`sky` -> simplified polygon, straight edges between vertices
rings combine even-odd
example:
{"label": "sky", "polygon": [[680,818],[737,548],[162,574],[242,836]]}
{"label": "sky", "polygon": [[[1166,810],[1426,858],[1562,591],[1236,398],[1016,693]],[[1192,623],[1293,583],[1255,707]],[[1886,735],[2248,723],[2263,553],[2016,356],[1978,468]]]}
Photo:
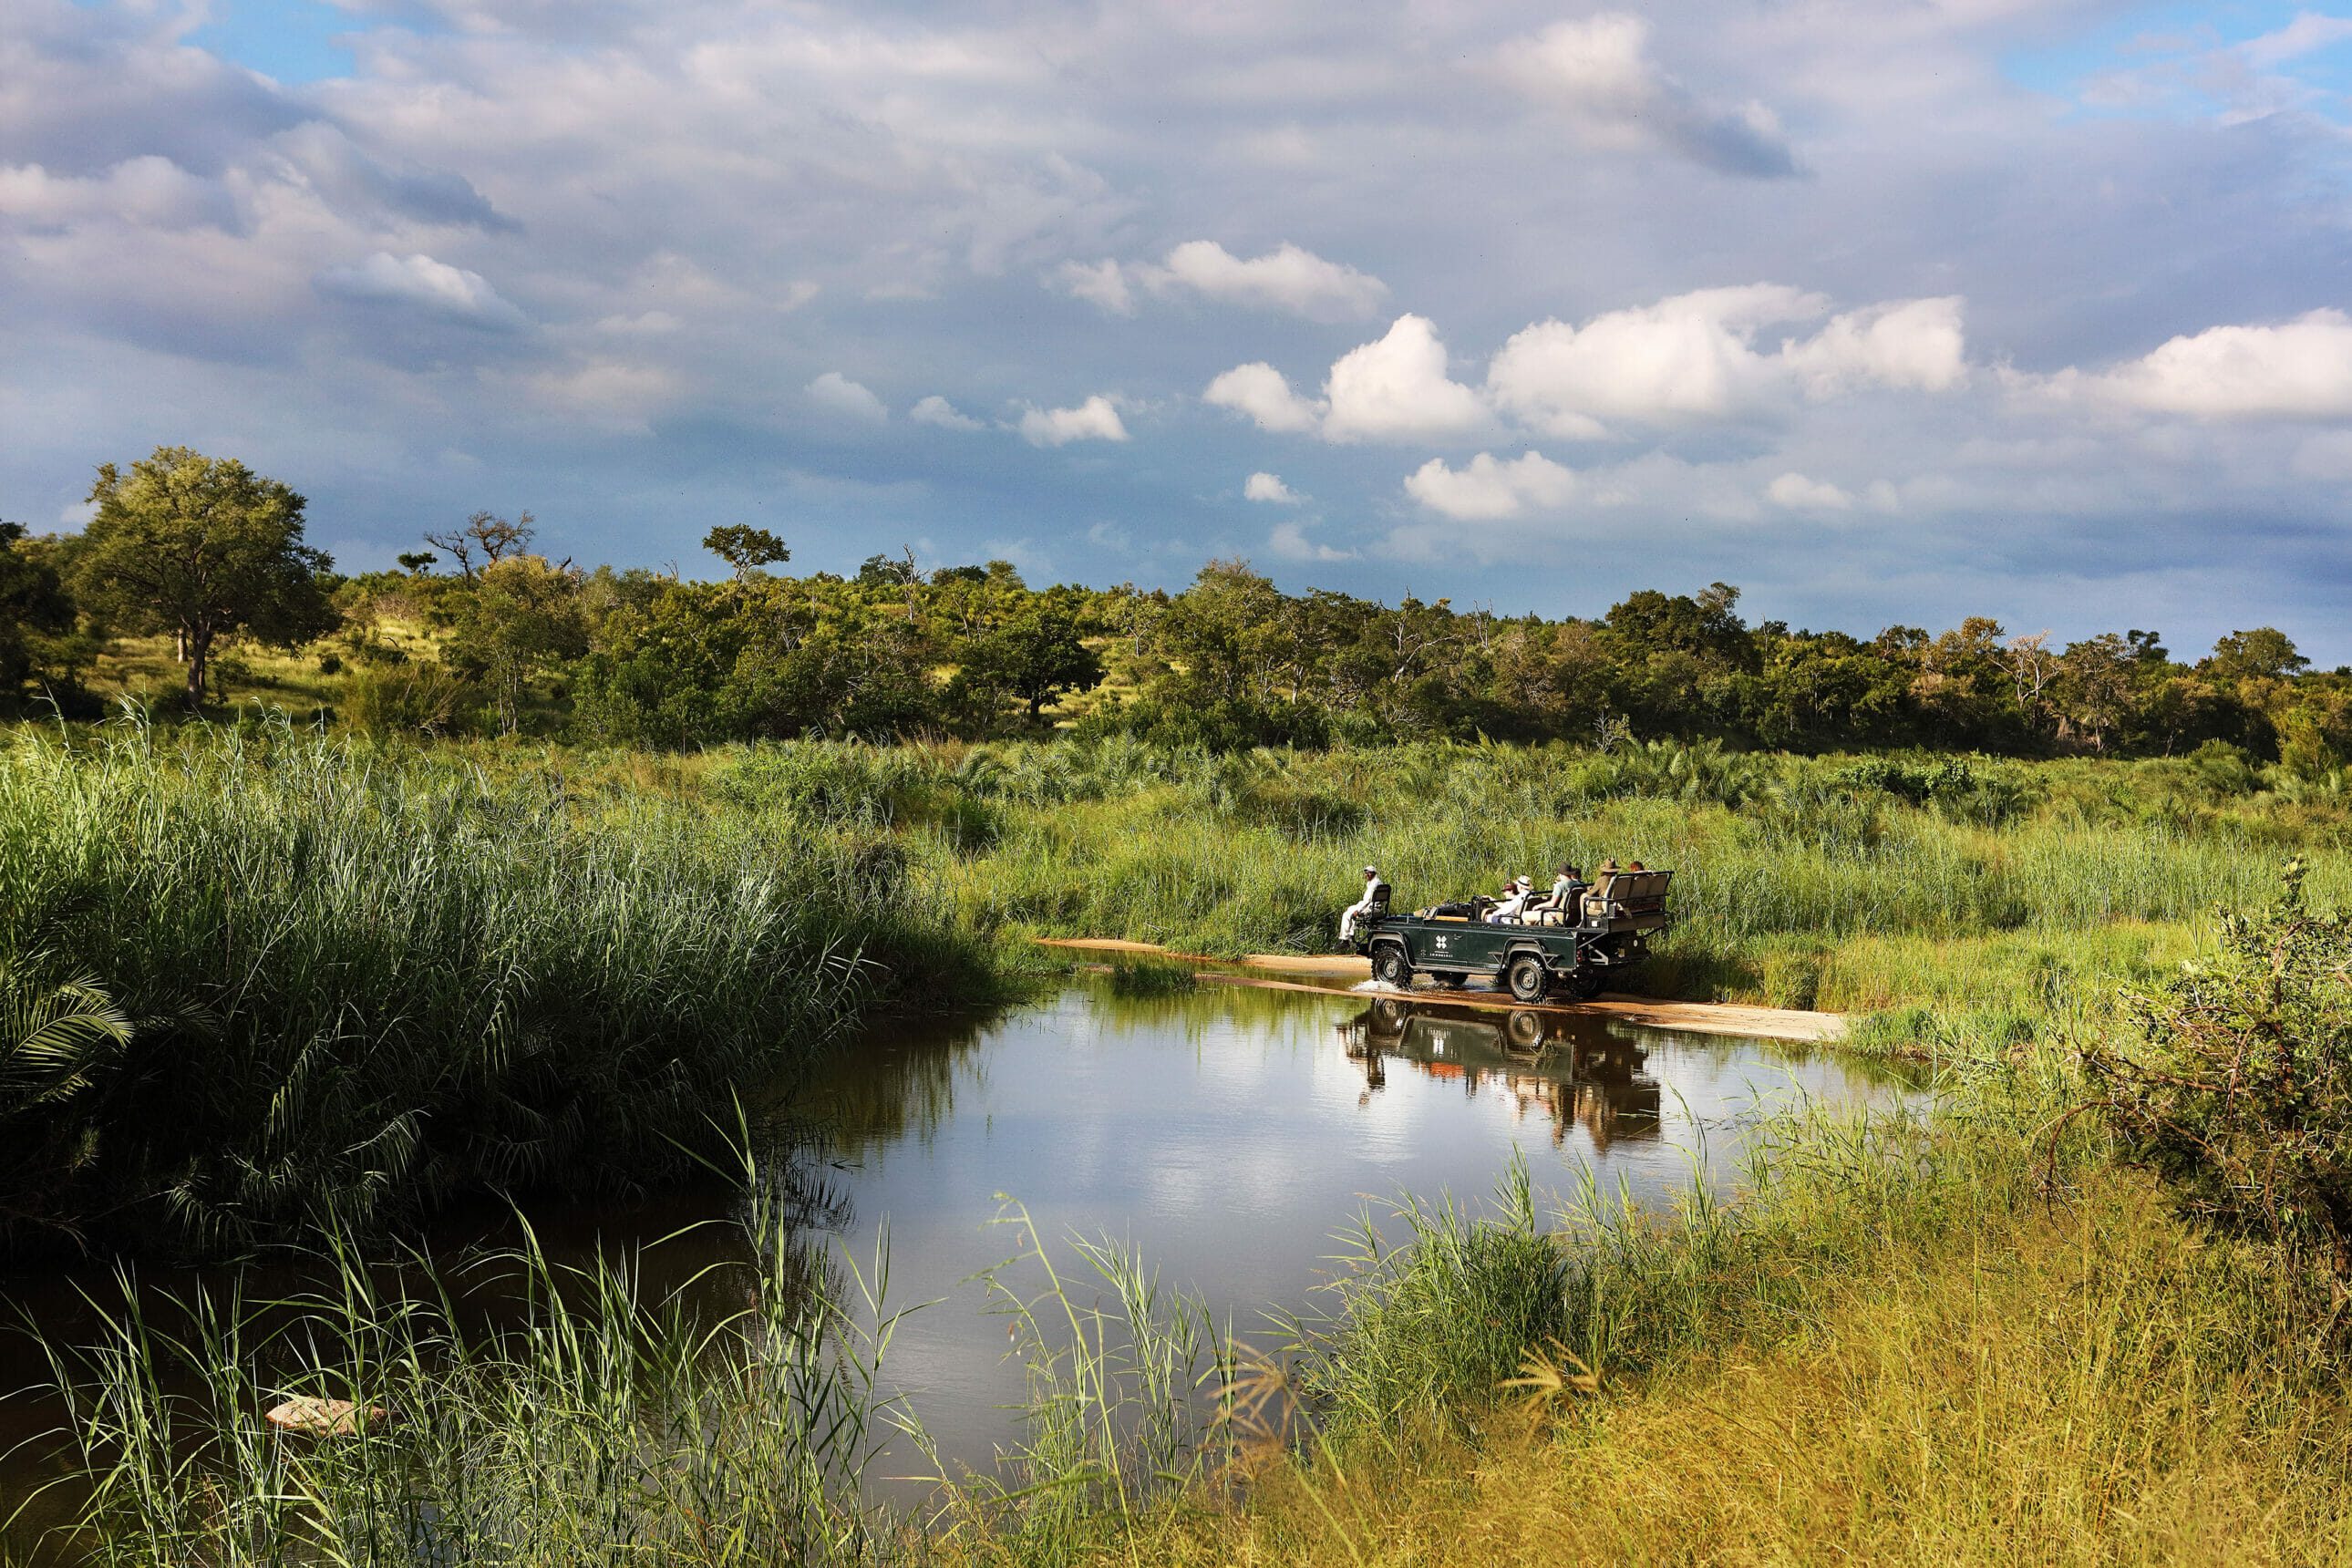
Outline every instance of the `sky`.
{"label": "sky", "polygon": [[1696,0],[1617,9],[1508,3],[822,4],[755,0],[9,0],[0,7],[0,514],[40,531],[80,527],[93,467],[174,444],[242,459],[310,497],[310,535],[346,570],[377,569],[476,510],[533,512],[551,554],[716,576],[698,542],[716,523],[769,527],[809,572],[911,549],[926,567],[1006,558],[1042,581],[1181,587],[1209,558],[1244,556],[1285,586],[1593,616],[1631,589],[1738,584],[1747,616],[1861,633],[1990,615],[2014,633],[2153,628],[2190,656],[2230,629],[2275,624],[2323,667],[2352,661],[2352,8],[2040,0]]}

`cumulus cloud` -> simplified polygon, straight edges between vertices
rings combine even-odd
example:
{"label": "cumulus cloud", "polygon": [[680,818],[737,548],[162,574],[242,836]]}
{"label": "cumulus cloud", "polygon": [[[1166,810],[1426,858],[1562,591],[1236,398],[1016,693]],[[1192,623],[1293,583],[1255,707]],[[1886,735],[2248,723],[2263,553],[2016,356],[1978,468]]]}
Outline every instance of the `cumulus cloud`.
{"label": "cumulus cloud", "polygon": [[812,400],[830,413],[865,421],[882,422],[888,418],[888,410],[879,398],[866,387],[835,371],[827,371],[809,383],[804,390]]}
{"label": "cumulus cloud", "polygon": [[1130,438],[1116,408],[1107,397],[1096,394],[1076,407],[1025,410],[1018,424],[1019,433],[1034,447],[1058,447],[1074,441],[1092,439],[1123,442]]}
{"label": "cumulus cloud", "polygon": [[413,306],[446,320],[498,330],[518,330],[528,323],[521,311],[501,297],[480,274],[447,264],[422,253],[398,257],[378,250],[358,264],[331,268],[320,273],[314,282],[321,293],[348,300]]}
{"label": "cumulus cloud", "polygon": [[1065,289],[1114,315],[1134,315],[1137,286],[1160,296],[1186,290],[1212,300],[1252,308],[1278,310],[1325,322],[1363,319],[1371,315],[1388,292],[1386,283],[1349,265],[1328,260],[1289,241],[1269,253],[1244,261],[1216,242],[1203,239],[1185,242],[1170,250],[1162,264],[1121,264],[1109,258],[1094,263],[1065,262],[1055,275]]}
{"label": "cumulus cloud", "polygon": [[1869,384],[1931,391],[1949,390],[1966,379],[1965,342],[1958,298],[1888,302],[1833,318],[1811,339],[1784,339],[1776,353],[1759,351],[1756,339],[1764,325],[1817,318],[1828,306],[1821,296],[1780,285],[1756,284],[1696,291],[1642,307],[1601,314],[1578,328],[1555,320],[1533,325],[1512,337],[1490,364],[1486,387],[1499,408],[1537,429],[1581,439],[1601,434],[1609,418],[1648,424],[1738,417],[1773,410],[1795,389],[1825,397]]}
{"label": "cumulus cloud", "polygon": [[1234,367],[1213,379],[1203,393],[1204,402],[1248,416],[1263,429],[1279,433],[1308,432],[1319,428],[1324,407],[1295,393],[1285,376],[1267,363],[1257,362]]}
{"label": "cumulus cloud", "polygon": [[2321,308],[2277,326],[2222,325],[2173,338],[2142,358],[2101,374],[2064,370],[2035,388],[2058,400],[2102,403],[2153,412],[2221,418],[2278,417],[2304,419],[2352,417],[2352,319],[2339,310]]}
{"label": "cumulus cloud", "polygon": [[1777,505],[1792,510],[1812,512],[1830,510],[1843,511],[1853,509],[1853,498],[1834,484],[1812,479],[1801,473],[1791,471],[1780,475],[1766,487],[1766,496]]}
{"label": "cumulus cloud", "polygon": [[1153,286],[1163,290],[1182,286],[1210,298],[1292,312],[1316,321],[1359,320],[1371,315],[1389,290],[1381,279],[1286,242],[1269,254],[1244,261],[1211,240],[1195,240],[1177,246],[1167,257],[1164,266],[1150,274]]}
{"label": "cumulus cloud", "polygon": [[983,428],[982,421],[965,416],[956,409],[943,395],[930,395],[919,400],[909,411],[908,418],[914,422],[955,430],[970,431]]}
{"label": "cumulus cloud", "polygon": [[1247,500],[1288,505],[1299,504],[1307,499],[1291,490],[1280,477],[1270,472],[1260,471],[1250,474],[1244,485],[1244,495]]}
{"label": "cumulus cloud", "polygon": [[1425,437],[1473,430],[1486,421],[1487,410],[1478,392],[1447,378],[1447,353],[1429,319],[1409,314],[1399,318],[1383,338],[1353,350],[1334,363],[1325,388],[1329,408],[1321,426],[1326,439],[1337,442]]}
{"label": "cumulus cloud", "polygon": [[1757,178],[1787,177],[1797,173],[1796,162],[1774,114],[1759,102],[1730,108],[1705,104],[1648,58],[1649,24],[1623,13],[1602,13],[1588,18],[1558,22],[1533,36],[1507,44],[1496,58],[1506,78],[1529,97],[1553,107],[1579,140],[1593,148],[1618,149],[1657,144],[1721,173]]}
{"label": "cumulus cloud", "polygon": [[1451,469],[1441,458],[1433,458],[1404,480],[1405,490],[1426,508],[1459,521],[1489,520],[1515,517],[1530,509],[1552,509],[1565,504],[1577,488],[1574,472],[1530,449],[1516,460],[1501,461],[1483,451],[1459,470]]}
{"label": "cumulus cloud", "polygon": [[1814,339],[1783,343],[1783,356],[1816,395],[1831,395],[1864,383],[1933,392],[1949,391],[1967,378],[1962,299],[1954,296],[1890,302],[1832,318]]}

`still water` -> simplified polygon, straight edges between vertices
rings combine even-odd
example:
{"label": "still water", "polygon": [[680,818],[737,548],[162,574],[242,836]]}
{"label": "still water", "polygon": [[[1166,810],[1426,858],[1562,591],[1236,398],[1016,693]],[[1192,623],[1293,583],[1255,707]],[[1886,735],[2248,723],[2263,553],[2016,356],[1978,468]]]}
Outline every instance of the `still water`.
{"label": "still water", "polygon": [[887,1217],[893,1300],[930,1304],[902,1324],[891,1356],[899,1384],[948,1453],[978,1463],[1010,1430],[1001,1406],[1021,1396],[1021,1369],[1005,1360],[1006,1327],[968,1277],[1019,1249],[996,1194],[1023,1203],[1043,1237],[1107,1234],[1137,1248],[1169,1284],[1198,1296],[1244,1340],[1267,1342],[1266,1309],[1304,1309],[1332,1269],[1335,1233],[1404,1193],[1482,1202],[1519,1155],[1538,1193],[1567,1195],[1588,1169],[1605,1191],[1659,1204],[1689,1186],[1702,1154],[1720,1182],[1746,1123],[1798,1100],[1889,1101],[1907,1090],[1896,1072],[1828,1049],[1643,1029],[1583,1013],[1482,1008],[1336,990],[1323,994],[1210,985],[1173,998],[1124,999],[1097,983],[975,1026],[887,1033],[845,1058],[808,1094],[807,1108],[830,1130],[826,1173],[841,1237],[861,1261]]}
{"label": "still water", "polygon": [[[1212,984],[1169,997],[1121,998],[1104,980],[1078,977],[1052,998],[980,1020],[877,1026],[791,1098],[815,1224],[863,1267],[887,1224],[890,1307],[922,1306],[899,1325],[888,1371],[950,1461],[978,1467],[1012,1436],[1023,1374],[973,1274],[1021,1250],[1011,1227],[990,1223],[1017,1199],[1050,1247],[1076,1233],[1123,1241],[1245,1341],[1270,1344],[1266,1310],[1311,1309],[1342,1230],[1404,1193],[1481,1202],[1518,1157],[1538,1195],[1569,1194],[1588,1170],[1605,1192],[1663,1204],[1697,1177],[1722,1184],[1746,1124],[1797,1100],[1888,1102],[1910,1090],[1897,1070],[1822,1048],[1643,1029],[1587,1014],[1494,1007],[1349,991],[1278,991]],[[735,1196],[715,1189],[634,1205],[529,1205],[536,1234],[557,1258],[639,1245],[731,1212]],[[92,1326],[79,1289],[110,1295],[106,1267],[0,1278],[0,1301],[70,1342]],[[721,1233],[704,1226],[647,1257],[647,1283],[681,1282],[728,1251]],[[514,1238],[496,1211],[446,1215],[432,1238],[436,1253]],[[0,1400],[0,1453],[45,1422],[38,1402]],[[0,1344],[0,1394],[36,1380],[41,1370],[22,1342]],[[0,1458],[0,1499],[28,1485],[39,1469],[26,1450]],[[156,1288],[221,1284],[221,1271],[144,1270]],[[273,1295],[296,1282],[247,1271],[247,1298]]]}

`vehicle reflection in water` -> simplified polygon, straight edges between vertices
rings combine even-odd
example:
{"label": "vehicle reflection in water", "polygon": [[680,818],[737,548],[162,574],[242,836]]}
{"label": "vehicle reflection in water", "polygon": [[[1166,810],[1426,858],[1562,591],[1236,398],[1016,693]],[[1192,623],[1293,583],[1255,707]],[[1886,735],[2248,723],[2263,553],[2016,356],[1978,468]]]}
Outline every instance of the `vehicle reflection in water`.
{"label": "vehicle reflection in water", "polygon": [[1382,997],[1335,1028],[1349,1059],[1361,1065],[1365,1082],[1360,1106],[1387,1087],[1390,1061],[1435,1079],[1459,1081],[1470,1098],[1490,1089],[1510,1098],[1520,1122],[1534,1117],[1549,1123],[1552,1144],[1563,1145],[1571,1124],[1581,1127],[1598,1154],[1622,1141],[1657,1141],[1661,1135],[1661,1086],[1643,1071],[1648,1057],[1631,1030],[1612,1022],[1597,1032],[1586,1021],[1526,1008],[1505,1013]]}

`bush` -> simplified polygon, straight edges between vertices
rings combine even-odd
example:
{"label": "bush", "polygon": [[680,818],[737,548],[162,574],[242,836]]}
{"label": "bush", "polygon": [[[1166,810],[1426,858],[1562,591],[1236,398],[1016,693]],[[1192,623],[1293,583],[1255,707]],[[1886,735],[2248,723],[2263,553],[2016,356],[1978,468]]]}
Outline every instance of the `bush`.
{"label": "bush", "polygon": [[2177,974],[2152,989],[2125,994],[2138,1040],[2131,1050],[2100,1047],[2085,1053],[2085,1068],[2107,1091],[2095,1103],[2114,1121],[2133,1156],[2166,1176],[2187,1213],[2221,1230],[2252,1236],[2324,1264],[2338,1281],[2352,1279],[2352,916],[2315,913],[2305,903],[2302,864],[2289,862],[2278,903],[2257,915],[2223,913],[2219,957],[2183,963]]}

